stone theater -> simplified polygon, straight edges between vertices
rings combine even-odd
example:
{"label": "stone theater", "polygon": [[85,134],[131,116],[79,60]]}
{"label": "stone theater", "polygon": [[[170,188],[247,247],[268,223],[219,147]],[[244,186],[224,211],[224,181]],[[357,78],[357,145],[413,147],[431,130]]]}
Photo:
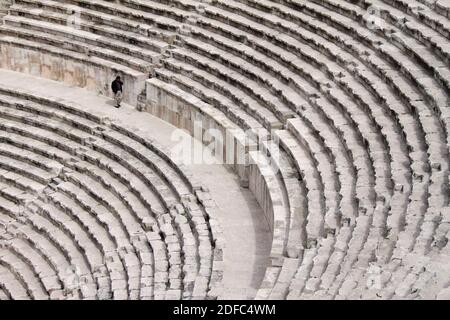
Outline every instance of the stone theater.
{"label": "stone theater", "polygon": [[[450,155],[450,0],[0,0],[0,300],[290,300],[323,299],[331,300],[450,299]],[[119,76],[123,84],[113,92],[111,83]]]}

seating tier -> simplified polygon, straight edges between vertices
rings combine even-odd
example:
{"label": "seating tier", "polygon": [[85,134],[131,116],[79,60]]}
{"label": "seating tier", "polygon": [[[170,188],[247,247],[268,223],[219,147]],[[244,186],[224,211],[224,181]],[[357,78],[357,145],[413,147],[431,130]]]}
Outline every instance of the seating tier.
{"label": "seating tier", "polygon": [[[221,258],[220,239],[212,236],[211,230],[218,230],[208,212],[213,209],[207,194],[200,187],[192,185],[187,175],[152,142],[140,137],[125,127],[113,123],[105,125],[104,120],[69,105],[32,95],[1,88],[0,100],[2,121],[0,142],[1,172],[1,208],[8,219],[8,226],[15,238],[4,238],[5,265],[15,259],[34,268],[11,269],[25,286],[31,298],[136,299],[187,299],[214,298],[211,291],[220,279],[220,269],[215,265]],[[36,251],[35,261],[26,260],[27,252]],[[71,288],[73,277],[77,278],[78,284]],[[43,275],[46,268],[54,273]],[[208,208],[202,206],[208,201]]]}
{"label": "seating tier", "polygon": [[[157,1],[17,0],[0,28],[0,41],[5,60],[0,67],[47,75],[51,64],[62,66],[60,62],[42,63],[38,71],[16,62],[11,57],[26,56],[25,60],[47,60],[36,53],[76,62],[68,65],[69,75],[52,77],[95,89],[109,95],[109,88],[99,90],[98,84],[119,71],[134,85],[129,102],[196,136],[199,123],[204,130],[217,130],[231,140],[223,144],[221,157],[257,199],[274,234],[270,260],[256,299],[438,298],[447,295],[444,273],[448,271],[448,243],[450,92],[449,8],[445,1],[367,0],[361,2],[330,0],[229,0],[197,1],[191,0]],[[0,283],[0,297],[167,298],[202,298],[214,295],[215,279],[220,277],[215,258],[222,252],[205,204],[200,201],[202,189],[193,185],[179,167],[149,142],[125,128],[111,125],[73,108],[37,99],[24,104],[24,95],[0,91],[0,180],[1,210],[5,212],[5,234],[0,259],[4,281]],[[98,292],[86,289],[65,291],[60,271],[75,261],[87,278],[86,284],[97,284]],[[57,242],[51,230],[64,224],[68,236]],[[38,268],[51,269],[56,283],[43,281]],[[26,245],[34,250],[28,262],[20,253]],[[79,76],[92,71],[106,70],[100,78]],[[10,239],[19,229],[27,241]],[[66,23],[74,15],[78,22],[72,27]],[[24,205],[33,209],[20,213]],[[79,73],[81,64],[90,67]],[[429,268],[441,270],[432,275]],[[209,137],[199,137],[206,144]]]}

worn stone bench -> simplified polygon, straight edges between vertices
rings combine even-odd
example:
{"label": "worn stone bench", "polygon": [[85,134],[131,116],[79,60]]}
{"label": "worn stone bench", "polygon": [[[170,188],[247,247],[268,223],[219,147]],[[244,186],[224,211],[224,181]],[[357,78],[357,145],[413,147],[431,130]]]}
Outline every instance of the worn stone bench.
{"label": "worn stone bench", "polygon": [[417,0],[417,2],[419,2],[427,6],[435,11],[436,13],[448,18],[450,18],[449,11],[450,13],[450,7],[448,3],[444,0],[439,0],[435,1],[431,0]]}
{"label": "worn stone bench", "polygon": [[[197,201],[188,177],[167,156],[144,139],[136,139],[136,134],[119,125],[107,130],[97,131],[101,126],[101,118],[89,117],[81,110],[56,102],[41,99],[35,96],[28,96],[28,102],[21,102],[17,97],[25,97],[23,92],[10,99],[3,100],[2,115],[15,122],[22,122],[21,129],[2,134],[2,141],[11,143],[13,147],[3,149],[3,156],[15,156],[25,147],[26,151],[17,158],[21,161],[28,162],[43,172],[30,174],[37,169],[27,168],[5,159],[1,165],[9,165],[8,169],[18,169],[18,173],[51,186],[54,178],[47,182],[42,176],[45,170],[59,172],[61,168],[54,163],[45,163],[48,158],[60,161],[64,169],[54,190],[44,189],[46,204],[38,202],[37,212],[45,212],[45,217],[55,221],[54,211],[65,212],[73,223],[64,222],[69,234],[76,239],[84,233],[87,240],[96,243],[97,249],[84,239],[83,253],[98,251],[101,256],[108,256],[105,269],[111,274],[119,272],[123,277],[127,273],[128,282],[124,282],[124,277],[104,278],[103,282],[110,283],[111,287],[99,286],[99,297],[120,299],[157,298],[215,298],[213,290],[220,286],[220,269],[212,264],[221,262],[221,240],[217,226],[209,227],[204,215],[213,208],[206,200],[211,201],[206,194],[201,196],[202,201],[210,210],[200,206],[195,210],[192,206]],[[114,185],[114,176],[123,175],[125,167],[132,174],[150,179],[137,184],[122,176]],[[152,206],[155,196],[141,202],[146,196],[146,189],[152,187],[162,201],[160,205]],[[14,192],[10,187],[4,195],[20,204],[27,200],[19,198],[24,191]],[[147,212],[164,208],[170,207],[170,213],[152,219]],[[38,146],[51,145],[55,150],[64,145],[72,145],[61,150],[61,155],[55,155]],[[154,261],[146,256],[153,244],[162,248],[153,252],[158,255]],[[14,183],[18,178],[4,173],[6,183]],[[120,161],[112,155],[124,154],[125,150],[131,154]],[[143,175],[145,168],[152,168],[155,173]],[[113,165],[114,160],[123,164],[123,169]],[[9,130],[13,124],[4,123],[3,129]],[[8,112],[10,108],[15,109],[15,117]],[[175,209],[175,205],[180,198],[184,200]],[[93,262],[94,269],[99,267],[99,262]],[[33,145],[32,139],[38,139],[38,145]],[[210,232],[210,227],[216,232],[214,238]],[[160,239],[160,230],[164,234],[165,240]],[[109,172],[105,176],[100,168]],[[61,122],[58,130],[55,121]],[[105,139],[102,143],[96,142],[100,138]],[[141,229],[145,224],[151,229]],[[41,107],[42,102],[47,104],[46,108]],[[77,161],[73,161],[74,157],[82,157]],[[2,94],[13,94],[10,90]],[[114,248],[120,249],[118,256]],[[113,191],[106,191],[111,185]],[[189,217],[183,220],[177,216]],[[163,246],[158,245],[155,241],[160,241]],[[140,270],[147,270],[142,276]],[[92,218],[85,213],[91,212]],[[134,188],[144,187],[138,191]],[[77,229],[84,230],[81,234]],[[64,155],[68,151],[72,153]]]}
{"label": "worn stone bench", "polygon": [[5,267],[0,265],[0,275],[2,279],[0,282],[0,286],[6,297],[17,300],[28,300],[30,299],[25,288],[21,284],[17,278]]}
{"label": "worn stone bench", "polygon": [[[358,3],[332,0],[281,0],[153,1],[127,0],[119,2],[75,0],[65,2],[17,0],[0,33],[6,68],[49,76],[49,63],[34,71],[12,61],[19,54],[33,60],[37,52],[77,62],[73,70],[86,63],[93,70],[117,70],[145,82],[135,71],[148,64],[153,77],[134,91],[133,104],[195,135],[197,120],[204,128],[232,134],[222,156],[258,200],[274,233],[271,261],[257,295],[257,299],[405,298],[446,296],[442,275],[447,268],[449,227],[444,209],[448,204],[449,105],[448,100],[448,8],[439,1],[370,0]],[[62,265],[83,257],[85,274],[98,284],[99,291],[64,292],[56,288],[49,277],[45,293],[36,289],[36,280],[21,263],[19,282],[10,277],[0,287],[4,297],[25,295],[74,298],[204,299],[220,296],[222,241],[216,222],[210,219],[210,196],[152,142],[141,138],[138,133],[74,106],[16,92],[0,92],[0,156],[0,182],[8,186],[0,190],[2,210],[15,215],[37,195],[48,192],[48,204],[39,203],[38,215],[26,215],[18,220],[32,219],[32,229],[22,229],[34,238],[40,228],[45,229],[45,237],[29,241],[32,248],[38,243],[60,248]],[[367,7],[377,6],[384,21],[383,28],[368,30]],[[75,32],[64,26],[69,9],[81,14],[80,30]],[[71,234],[60,245],[51,235],[50,225],[61,225]],[[373,268],[381,268],[381,288],[370,288]],[[255,139],[270,138],[264,145],[248,144],[243,130],[249,130]],[[60,165],[70,168],[60,175],[65,179],[48,190]],[[276,153],[272,144],[274,137],[281,145],[279,162],[267,166]],[[77,85],[88,86],[108,95],[108,89],[95,87],[92,79],[81,79]],[[95,273],[96,260],[106,255],[105,274]],[[68,38],[71,45],[65,49],[57,48]],[[441,270],[435,276],[425,269],[432,267]],[[19,99],[33,100],[22,104]],[[78,231],[84,239],[75,238]]]}
{"label": "worn stone bench", "polygon": [[[1,67],[7,69],[24,72],[37,75],[54,80],[58,80],[70,84],[96,91],[108,96],[112,96],[110,88],[110,83],[119,73],[129,85],[129,90],[125,98],[129,102],[137,101],[137,97],[141,92],[143,88],[143,81],[149,77],[147,75],[112,62],[95,57],[86,58],[86,55],[77,53],[67,50],[22,39],[20,40],[10,36],[1,35],[0,39],[2,55],[9,58],[1,60]],[[26,58],[21,61],[15,61],[14,59],[18,54],[22,55]],[[34,56],[39,63],[30,63]],[[97,78],[95,74],[95,69],[102,75]]]}

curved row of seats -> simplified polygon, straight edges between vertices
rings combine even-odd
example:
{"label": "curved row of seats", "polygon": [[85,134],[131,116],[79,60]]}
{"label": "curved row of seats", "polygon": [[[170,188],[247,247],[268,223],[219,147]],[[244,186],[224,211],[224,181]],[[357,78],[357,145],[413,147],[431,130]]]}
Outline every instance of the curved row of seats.
{"label": "curved row of seats", "polygon": [[[291,281],[289,290],[273,281],[284,269],[269,269],[259,297],[349,297],[406,296],[414,291],[413,282],[404,291],[402,285],[408,281],[408,267],[395,267],[389,262],[403,259],[409,251],[425,255],[430,251],[434,235],[429,233],[429,217],[440,215],[440,208],[448,206],[448,90],[445,48],[428,45],[434,41],[442,45],[445,34],[436,29],[433,40],[415,34],[409,29],[392,24],[389,31],[375,32],[369,36],[361,26],[363,22],[362,8],[348,3],[328,1],[301,2],[295,1],[217,1],[203,5],[174,45],[181,47],[170,50],[171,57],[163,60],[164,69],[156,69],[156,76],[164,81],[174,84],[216,107],[231,118],[242,119],[245,114],[252,115],[266,130],[278,129],[274,117],[287,126],[289,133],[277,132],[283,149],[292,157],[292,165],[299,171],[307,191],[306,241],[302,255],[304,259]],[[405,272],[396,283],[388,285],[385,291],[365,290],[369,268],[374,261],[382,265],[392,265],[392,272]],[[353,10],[352,14],[341,13],[340,7]],[[409,45],[398,48],[399,38]],[[401,33],[397,38],[387,37],[394,32]],[[230,107],[237,103],[241,110],[235,111]],[[339,146],[344,149],[343,156],[339,156]],[[336,178],[348,180],[333,183]],[[186,1],[178,1],[180,9]],[[392,293],[391,287],[402,289]],[[434,32],[421,27],[422,32]],[[292,141],[298,140],[295,150]]]}
{"label": "curved row of seats", "polygon": [[[222,131],[250,130],[260,139],[278,141],[281,150],[275,150],[268,144],[243,147],[250,163],[234,166],[242,181],[246,182],[261,205],[274,233],[270,264],[257,296],[261,299],[336,298],[436,298],[447,285],[442,276],[448,269],[448,243],[450,91],[450,60],[448,7],[438,1],[369,0],[361,2],[329,0],[232,0],[197,1],[189,0],[161,1],[124,0],[113,3],[97,0],[43,1],[17,0],[0,31],[2,41],[28,47],[45,44],[44,49],[50,52],[66,41],[67,58],[79,53],[86,63],[112,61],[119,66],[155,76],[147,82],[146,110],[194,134],[193,121],[201,119],[205,128],[218,128]],[[59,174],[60,181],[45,198],[61,211],[74,212],[65,202],[97,215],[89,202],[96,201],[113,214],[114,221],[98,217],[96,224],[107,227],[109,239],[91,239],[99,249],[99,255],[106,255],[110,246],[123,247],[137,255],[147,250],[126,239],[132,239],[140,220],[142,208],[131,207],[137,202],[160,211],[172,205],[171,197],[161,197],[150,204],[141,193],[130,191],[136,199],[124,194],[119,185],[126,185],[128,190],[141,190],[124,178],[131,174],[159,195],[167,194],[159,179],[142,175],[140,168],[147,164],[120,138],[104,133],[106,145],[49,124],[56,132],[75,142],[89,145],[92,150],[76,150],[90,166],[100,167],[117,180],[118,187],[103,195],[92,186],[91,180],[104,187],[110,185],[107,178],[83,165],[71,162],[72,171]],[[4,164],[37,183],[48,182],[37,172],[28,172],[17,163]],[[116,156],[110,144],[121,147],[130,154],[131,163]],[[82,217],[73,217],[88,235],[94,224]],[[77,28],[64,26],[72,13],[79,14]],[[165,240],[180,231],[175,224],[167,233],[161,229]],[[244,139],[237,134],[230,149],[237,150]],[[5,111],[5,117],[17,122],[24,118],[20,113],[13,115]],[[129,291],[137,285],[126,273],[124,279]],[[19,201],[13,190],[3,196],[13,202]],[[25,181],[13,184],[16,189],[30,188]],[[131,211],[135,221],[124,220],[123,212]],[[118,167],[104,164],[102,156],[112,159]],[[112,265],[125,259],[119,255],[110,259]],[[105,200],[110,197],[121,199],[117,204]],[[13,149],[0,154],[6,157],[15,153]],[[170,210],[167,219],[175,219],[176,213]],[[157,226],[168,224],[155,218]],[[63,150],[73,153],[69,143]],[[169,242],[163,245],[178,252]],[[87,269],[93,262],[85,257]],[[104,287],[105,295],[113,289]],[[49,212],[39,207],[36,212]],[[16,132],[28,137],[28,132]]]}
{"label": "curved row of seats", "polygon": [[2,287],[9,298],[20,299],[26,296],[35,299],[202,299],[215,297],[213,291],[220,281],[221,239],[217,226],[210,215],[214,209],[209,196],[201,187],[191,184],[187,175],[166,156],[153,141],[148,141],[124,126],[113,123],[70,105],[7,89],[0,88],[0,163],[0,207],[1,235],[0,264],[3,268]]}
{"label": "curved row of seats", "polygon": [[[4,56],[9,58],[3,61],[2,67],[30,73],[94,90],[108,96],[112,94],[109,87],[110,79],[119,73],[126,81],[128,90],[124,94],[125,101],[136,105],[138,97],[144,89],[144,83],[153,70],[153,65],[159,62],[162,55],[169,46],[170,40],[173,36],[173,31],[163,31],[155,35],[149,25],[157,23],[158,17],[154,15],[146,20],[147,26],[141,26],[141,22],[130,21],[129,19],[119,17],[119,13],[112,8],[113,4],[98,0],[100,7],[96,7],[94,2],[85,2],[85,8],[55,1],[17,1],[9,10],[10,14],[4,18],[4,24],[0,32],[2,44],[5,48]],[[23,65],[17,57],[25,55],[17,53],[14,48],[26,50],[29,56]],[[115,19],[108,19],[108,14]],[[7,51],[7,47],[13,48]],[[40,56],[44,52],[46,56]]]}

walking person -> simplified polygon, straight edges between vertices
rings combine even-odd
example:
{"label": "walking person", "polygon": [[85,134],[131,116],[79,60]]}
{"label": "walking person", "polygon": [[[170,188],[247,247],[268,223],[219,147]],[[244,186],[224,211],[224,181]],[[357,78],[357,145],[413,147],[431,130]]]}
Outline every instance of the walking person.
{"label": "walking person", "polygon": [[123,97],[123,87],[124,85],[122,81],[120,76],[117,76],[115,80],[112,83],[111,87],[114,94],[114,98],[116,102],[116,108],[120,108]]}

